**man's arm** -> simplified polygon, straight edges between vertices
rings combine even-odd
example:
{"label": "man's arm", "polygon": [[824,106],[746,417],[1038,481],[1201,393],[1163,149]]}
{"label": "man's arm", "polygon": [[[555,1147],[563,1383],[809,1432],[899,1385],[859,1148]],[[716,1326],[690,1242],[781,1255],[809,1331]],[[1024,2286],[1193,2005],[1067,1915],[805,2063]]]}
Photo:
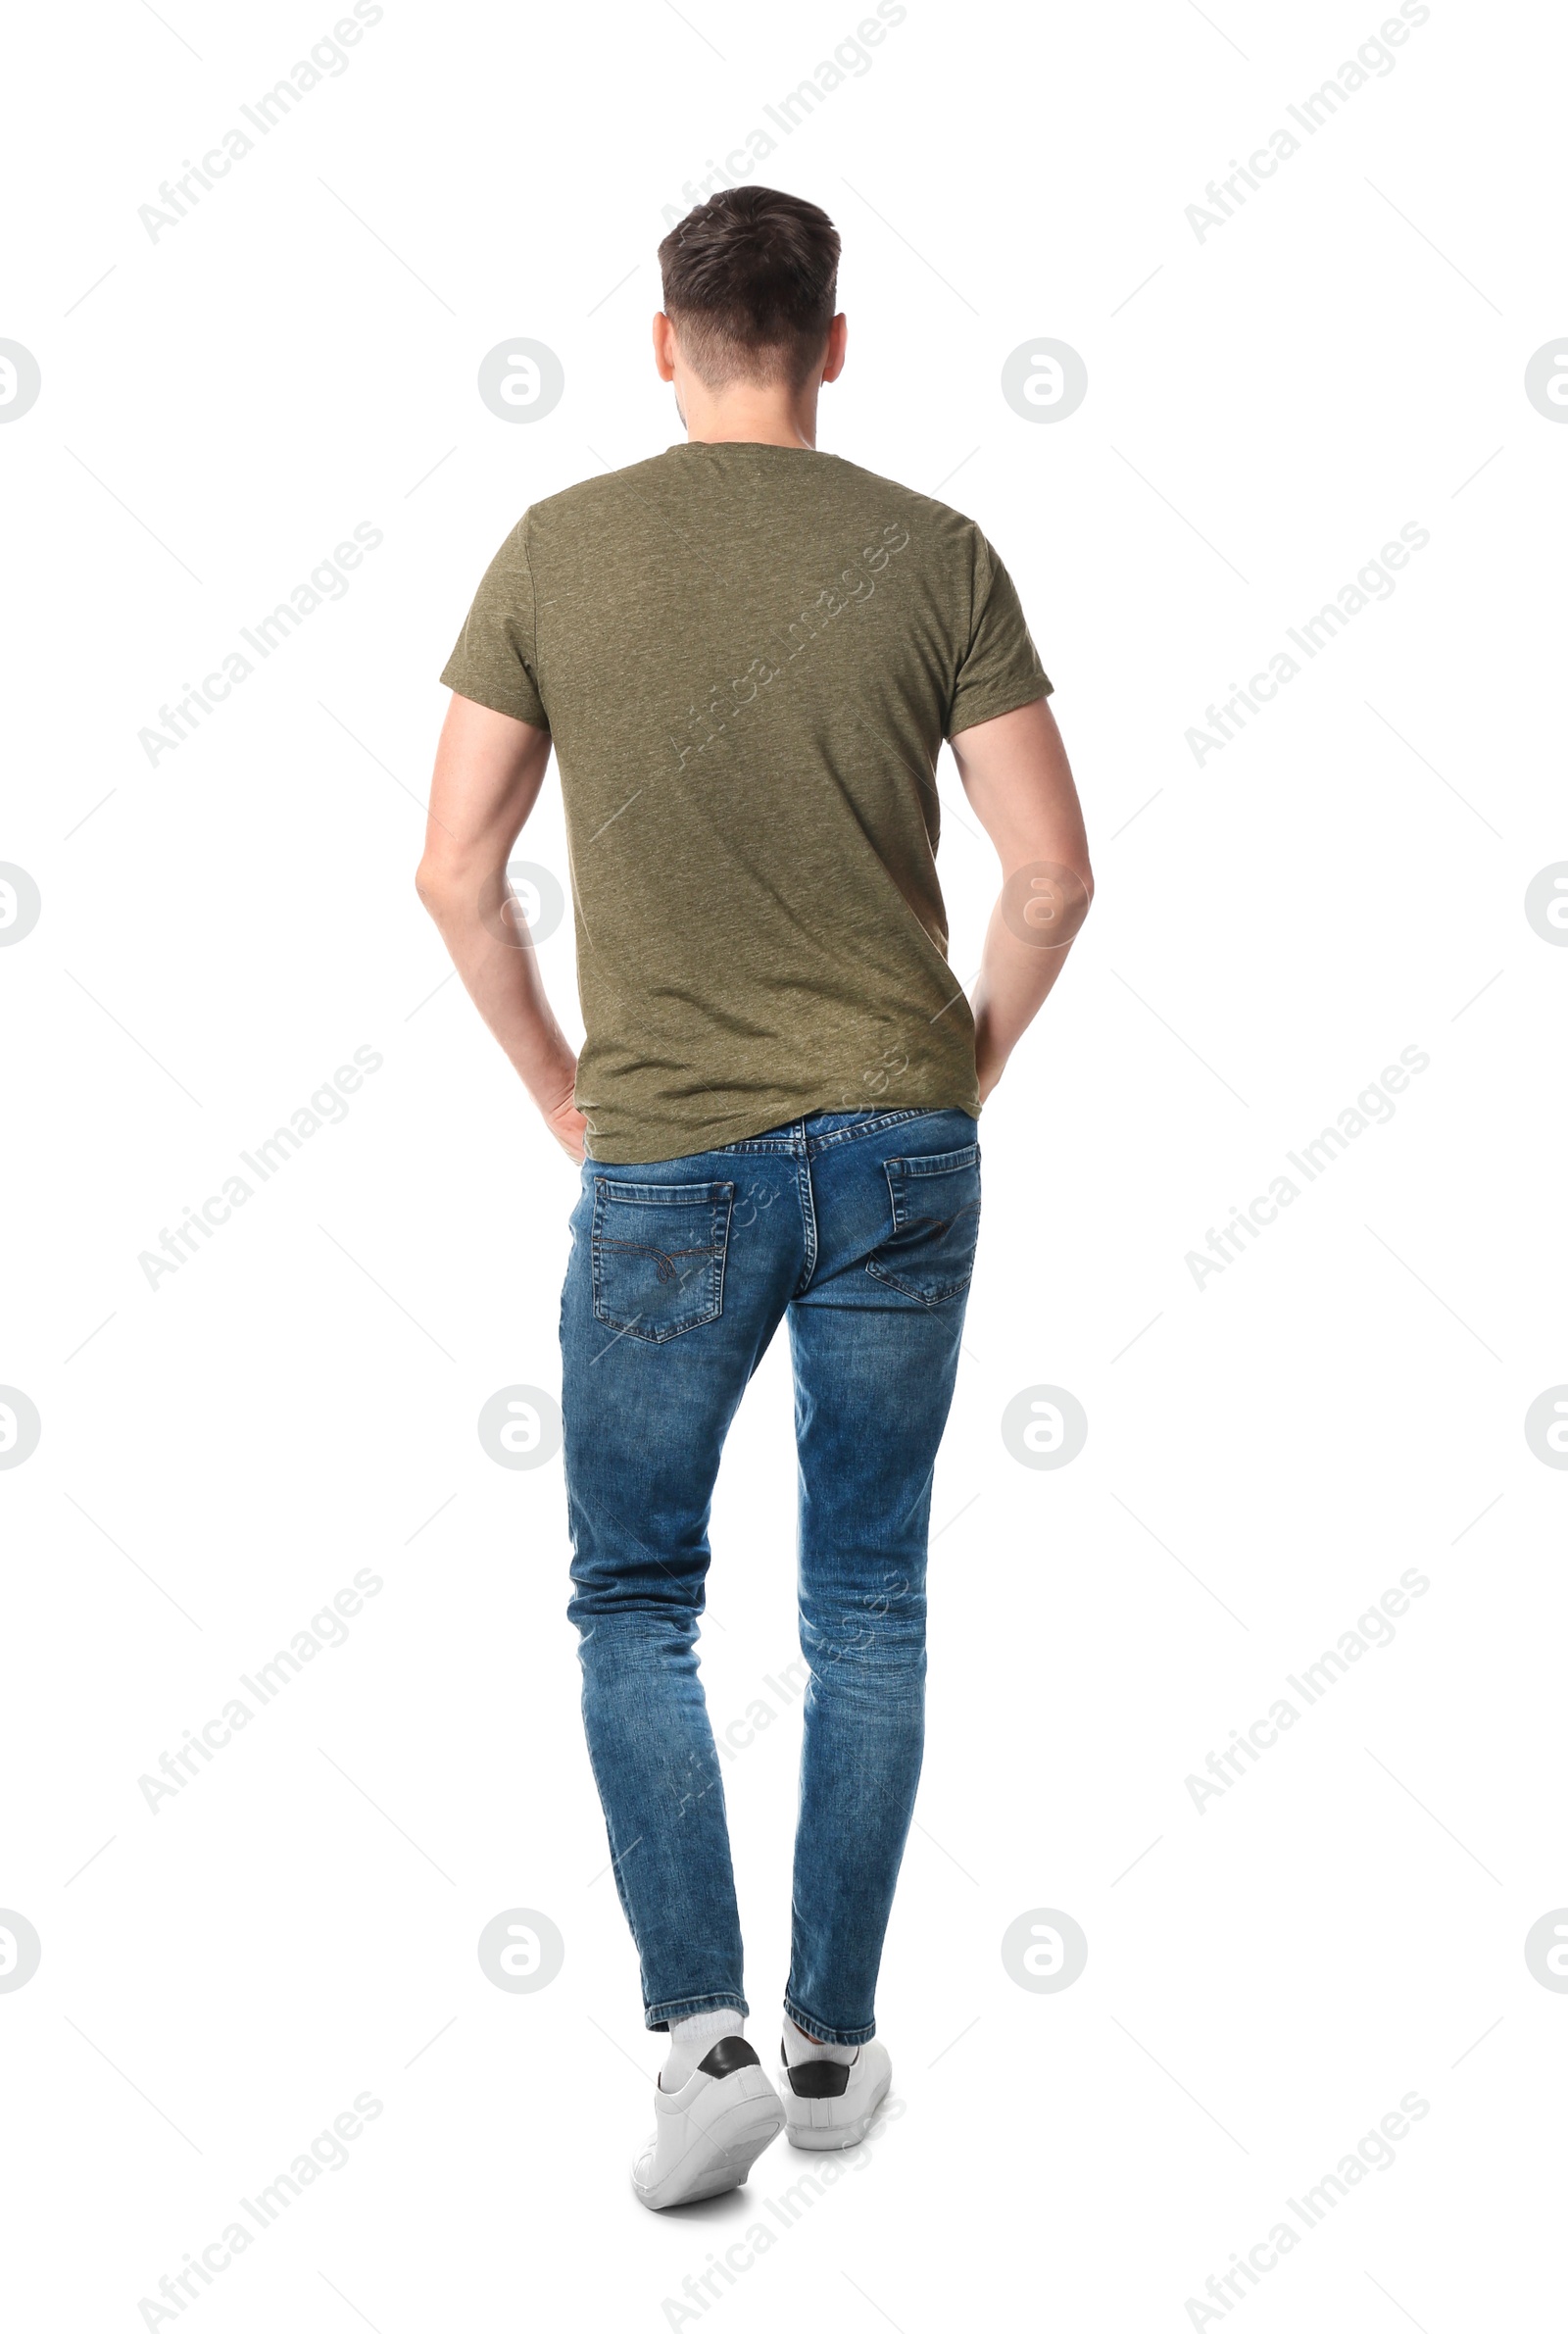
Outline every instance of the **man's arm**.
{"label": "man's arm", "polygon": [[977,1071],[982,1102],[995,1087],[1015,1045],[1039,1011],[1057,976],[1088,909],[1094,885],[1081,811],[1064,746],[1045,699],[963,730],[951,742],[967,797],[998,852],[1005,881],[992,915],[971,1004],[975,1022]]}
{"label": "man's arm", "polygon": [[551,751],[549,732],[453,694],[443,727],[433,774],[425,845],[415,881],[466,989],[540,1110],[552,1133],[574,1162],[584,1158],[584,1119],[571,1101],[577,1061],[548,1003],[531,939],[509,904],[506,868],[513,847],[538,796]]}

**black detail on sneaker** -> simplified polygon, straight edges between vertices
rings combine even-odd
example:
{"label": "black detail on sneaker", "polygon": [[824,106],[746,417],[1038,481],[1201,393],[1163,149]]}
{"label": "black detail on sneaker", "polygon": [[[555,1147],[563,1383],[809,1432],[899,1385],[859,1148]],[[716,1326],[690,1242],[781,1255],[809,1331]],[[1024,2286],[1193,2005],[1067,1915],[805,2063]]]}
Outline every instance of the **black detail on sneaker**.
{"label": "black detail on sneaker", "polygon": [[787,2079],[795,2096],[806,2099],[823,2099],[842,2097],[848,2090],[851,2065],[833,2061],[808,2062],[791,2066],[781,2044],[781,2052]]}
{"label": "black detail on sneaker", "polygon": [[741,2036],[724,2036],[717,2041],[700,2062],[698,2070],[711,2077],[722,2078],[748,2066],[755,2066],[760,2063],[755,2048]]}

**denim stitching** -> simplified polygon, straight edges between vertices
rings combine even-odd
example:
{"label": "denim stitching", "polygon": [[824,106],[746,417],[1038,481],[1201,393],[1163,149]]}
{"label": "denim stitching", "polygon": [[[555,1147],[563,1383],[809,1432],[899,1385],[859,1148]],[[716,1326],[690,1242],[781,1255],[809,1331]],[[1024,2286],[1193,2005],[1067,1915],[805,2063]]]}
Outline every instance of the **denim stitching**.
{"label": "denim stitching", "polygon": [[805,1263],[802,1275],[792,1293],[792,1302],[803,1294],[809,1284],[817,1261],[818,1241],[810,1170],[808,1146],[803,1141],[796,1173],[797,1188],[802,1212],[805,1242]]}
{"label": "denim stitching", "polygon": [[812,1153],[852,1140],[878,1133],[888,1128],[921,1117],[943,1115],[934,1108],[929,1110],[908,1109],[881,1114],[858,1123],[808,1138],[808,1148]]}
{"label": "denim stitching", "polygon": [[[643,1343],[662,1344],[722,1316],[724,1275],[735,1186],[720,1185],[724,1196],[716,1201],[668,1203],[709,1209],[710,1235],[717,1232],[722,1217],[723,1236],[704,1248],[662,1252],[649,1244],[609,1239],[601,1228],[605,1214],[611,1204],[609,1179],[596,1179],[590,1241],[590,1307],[594,1319],[616,1330],[617,1336],[632,1335]],[[608,1309],[612,1299],[603,1287],[601,1265],[605,1250],[633,1251],[654,1255],[660,1284],[674,1276],[684,1284],[698,1267],[692,1266],[677,1276],[671,1259],[675,1256],[710,1257],[706,1309],[674,1326],[662,1322],[639,1330],[640,1314],[622,1323]],[[644,1202],[619,1202],[623,1205],[660,1204]]]}
{"label": "denim stitching", "polygon": [[[896,1171],[928,1166],[930,1162],[896,1159],[884,1161],[895,1237],[919,1225],[933,1225],[943,1232],[971,1212],[979,1219],[982,1202],[966,1203],[948,1218],[908,1212],[906,1176]],[[972,1282],[975,1262],[972,1257],[968,1269],[960,1278],[944,1283],[927,1293],[869,1258],[864,1266],[867,1273],[929,1310],[946,1304],[966,1291]],[[968,1164],[979,1169],[978,1144],[939,1157],[965,1163],[937,1169],[937,1174],[965,1172]],[[916,1182],[937,1179],[916,1173],[912,1179]],[[965,1160],[965,1152],[973,1149],[973,1162]]]}

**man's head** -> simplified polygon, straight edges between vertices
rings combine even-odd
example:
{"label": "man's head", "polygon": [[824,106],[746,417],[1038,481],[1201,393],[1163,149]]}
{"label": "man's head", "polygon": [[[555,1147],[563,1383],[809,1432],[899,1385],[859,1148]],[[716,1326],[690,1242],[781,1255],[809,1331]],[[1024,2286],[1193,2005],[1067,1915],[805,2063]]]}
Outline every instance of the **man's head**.
{"label": "man's head", "polygon": [[826,214],[810,203],[763,186],[725,189],[691,212],[660,245],[665,314],[674,334],[656,319],[656,347],[665,378],[685,369],[713,396],[735,389],[768,390],[794,398],[821,377],[832,378],[842,363],[843,325],[834,316],[840,237]]}

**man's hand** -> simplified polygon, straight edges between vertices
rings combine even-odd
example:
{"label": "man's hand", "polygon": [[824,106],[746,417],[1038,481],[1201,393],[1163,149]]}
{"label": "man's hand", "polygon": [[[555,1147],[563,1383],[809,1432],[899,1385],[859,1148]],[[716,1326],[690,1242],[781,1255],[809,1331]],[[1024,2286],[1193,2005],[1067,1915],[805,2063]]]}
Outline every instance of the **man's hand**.
{"label": "man's hand", "polygon": [[584,1162],[586,1121],[583,1114],[577,1109],[569,1093],[552,1108],[541,1105],[542,1116],[551,1132],[575,1165],[581,1166]]}
{"label": "man's hand", "polygon": [[444,725],[433,777],[425,845],[416,877],[418,894],[433,918],[466,987],[538,1106],[553,1136],[578,1165],[583,1161],[585,1124],[572,1100],[576,1059],[548,1003],[531,938],[511,908],[506,870],[511,852],[538,794],[549,762],[549,732],[453,695]]}
{"label": "man's hand", "polygon": [[1094,887],[1082,817],[1066,754],[1048,703],[1044,699],[963,730],[951,742],[963,785],[1001,859],[1004,881],[991,919],[973,997],[977,1081],[982,1104],[994,1090],[1014,1047],[1048,996],[1088,910]]}

